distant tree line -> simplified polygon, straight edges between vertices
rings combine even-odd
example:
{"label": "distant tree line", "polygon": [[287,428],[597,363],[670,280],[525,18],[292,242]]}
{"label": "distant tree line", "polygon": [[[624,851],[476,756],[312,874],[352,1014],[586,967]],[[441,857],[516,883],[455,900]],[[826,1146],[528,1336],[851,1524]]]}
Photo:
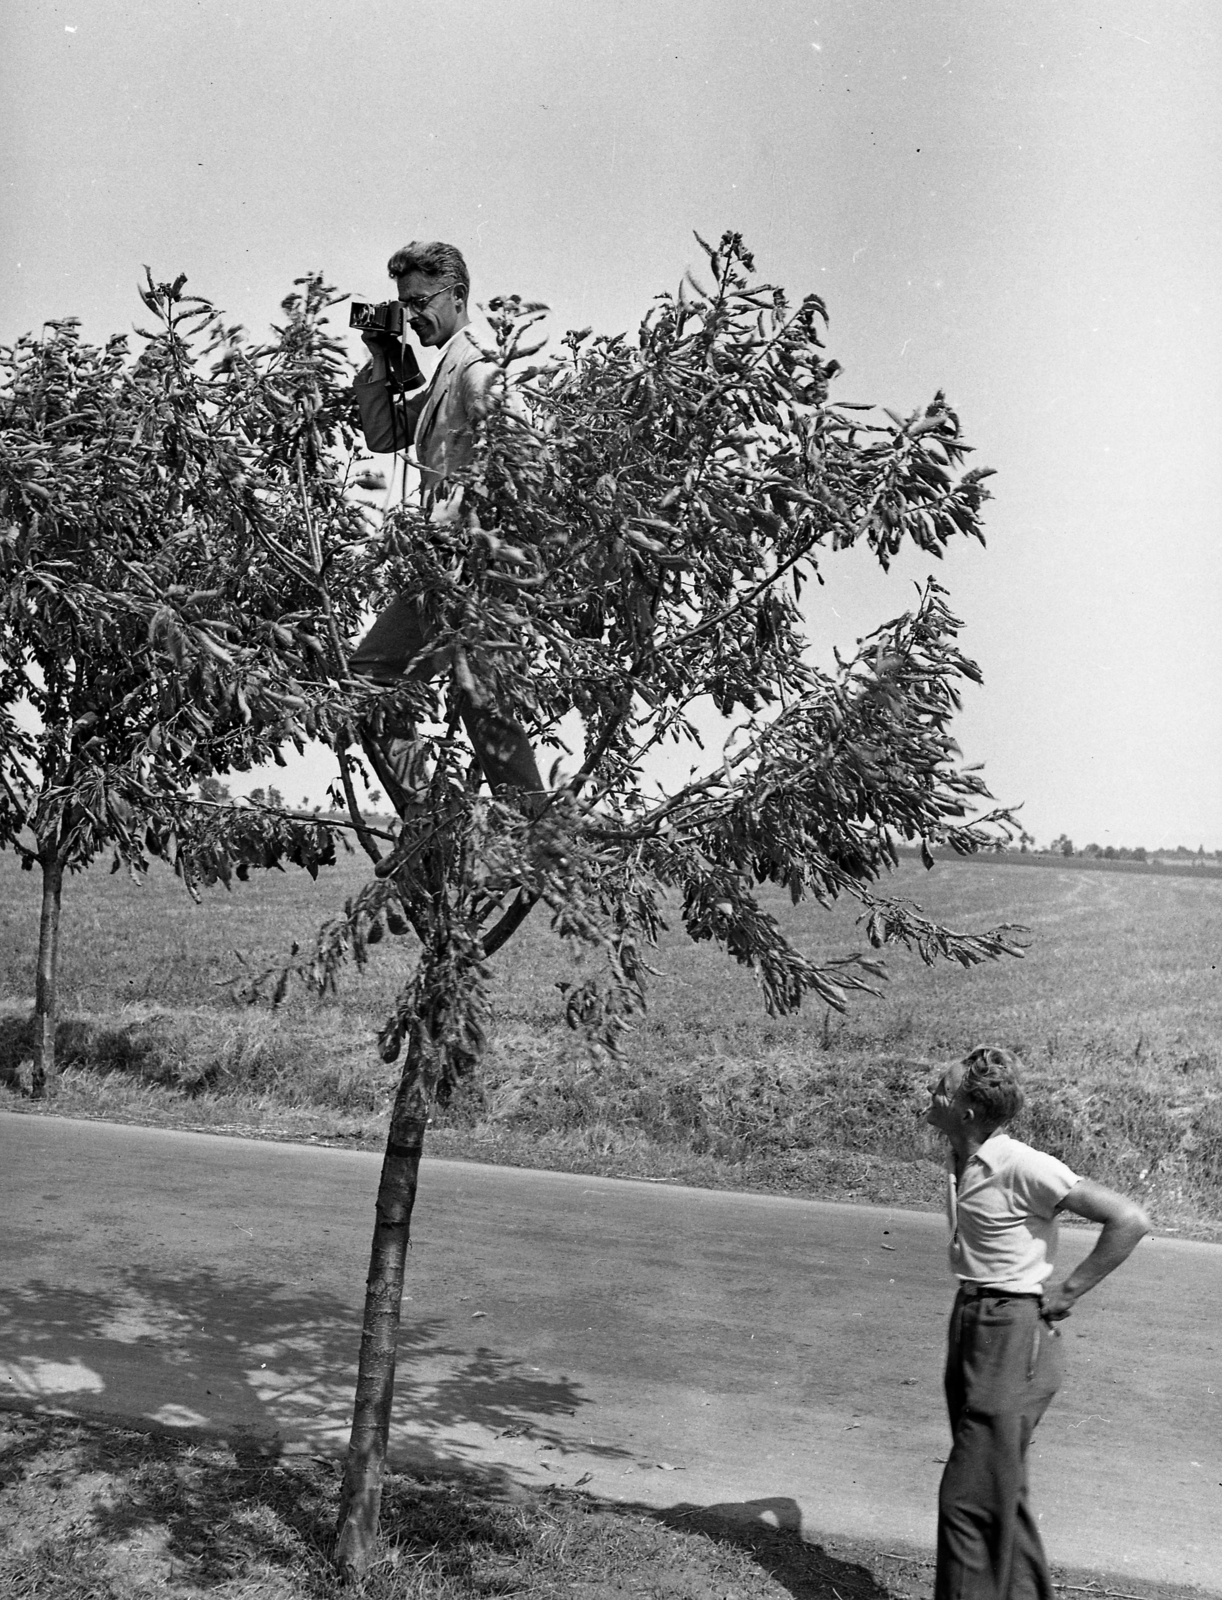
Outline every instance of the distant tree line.
{"label": "distant tree line", "polygon": [[1067,857],[1077,856],[1092,859],[1146,862],[1152,860],[1171,858],[1190,860],[1222,862],[1222,850],[1207,852],[1202,844],[1194,850],[1181,846],[1150,851],[1144,846],[1104,846],[1091,842],[1078,849],[1068,835],[1061,833],[1040,851],[1031,835],[1024,833],[1020,836],[1019,848],[1023,854],[1034,850],[1038,853],[1057,854]]}

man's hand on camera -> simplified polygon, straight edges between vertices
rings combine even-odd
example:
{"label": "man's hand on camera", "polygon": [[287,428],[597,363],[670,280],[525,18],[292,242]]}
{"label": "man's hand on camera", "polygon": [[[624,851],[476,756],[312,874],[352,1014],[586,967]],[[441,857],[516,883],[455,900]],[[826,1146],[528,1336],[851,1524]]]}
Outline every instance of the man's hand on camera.
{"label": "man's hand on camera", "polygon": [[394,335],[375,331],[362,333],[361,337],[372,357],[371,381],[379,382],[391,378],[404,389],[415,389],[424,380],[414,350]]}

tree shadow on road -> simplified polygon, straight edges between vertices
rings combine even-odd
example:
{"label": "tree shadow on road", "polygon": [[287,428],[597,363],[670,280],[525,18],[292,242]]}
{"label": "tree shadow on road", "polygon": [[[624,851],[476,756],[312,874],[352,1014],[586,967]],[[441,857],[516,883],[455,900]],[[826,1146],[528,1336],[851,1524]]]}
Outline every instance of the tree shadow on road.
{"label": "tree shadow on road", "polygon": [[[0,1294],[0,1396],[30,1409],[64,1409],[83,1416],[125,1417],[140,1426],[223,1434],[249,1451],[276,1456],[286,1447],[333,1452],[348,1436],[360,1335],[360,1319],[351,1306],[335,1296],[261,1279],[224,1277],[204,1268],[168,1275],[139,1267],[123,1270],[103,1292],[35,1279]],[[472,1463],[479,1434],[522,1435],[559,1450],[566,1443],[557,1426],[588,1403],[577,1384],[540,1375],[485,1345],[473,1350],[448,1339],[443,1319],[405,1319],[400,1332],[392,1447],[395,1457],[431,1471],[457,1471]]]}
{"label": "tree shadow on road", "polygon": [[[104,1291],[37,1279],[0,1294],[0,1398],[28,1412],[69,1411],[76,1420],[1,1416],[0,1492],[23,1539],[16,1572],[56,1593],[68,1573],[78,1592],[110,1593],[115,1574],[154,1584],[175,1573],[206,1592],[257,1570],[277,1573],[285,1595],[329,1595],[335,1578],[329,1560],[342,1444],[349,1424],[360,1330],[358,1313],[339,1297],[278,1282],[193,1269],[173,1274],[137,1267],[120,1272]],[[390,1585],[395,1553],[479,1594],[544,1579],[555,1561],[583,1546],[574,1590],[589,1599],[654,1590],[621,1586],[621,1572],[649,1573],[660,1563],[704,1595],[700,1563],[737,1565],[805,1600],[886,1600],[867,1568],[801,1541],[799,1505],[789,1499],[667,1509],[607,1505],[572,1494],[522,1496],[506,1467],[478,1470],[478,1437],[510,1435],[562,1456],[571,1444],[571,1417],[589,1402],[575,1382],[542,1376],[489,1346],[464,1346],[442,1319],[416,1318],[401,1327],[395,1406],[397,1457],[410,1468],[388,1480],[383,1516]],[[589,1442],[581,1454],[624,1455]]]}

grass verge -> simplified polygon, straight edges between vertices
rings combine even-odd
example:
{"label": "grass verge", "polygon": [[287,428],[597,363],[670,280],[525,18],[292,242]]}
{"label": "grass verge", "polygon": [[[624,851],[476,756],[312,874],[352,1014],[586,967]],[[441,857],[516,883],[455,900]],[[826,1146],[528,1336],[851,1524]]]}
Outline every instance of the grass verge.
{"label": "grass verge", "polygon": [[[268,1458],[218,1441],[153,1434],[69,1418],[0,1412],[0,1593],[10,1600],[145,1600],[169,1594],[181,1600],[321,1600],[343,1592],[327,1559],[339,1487],[339,1464],[323,1457]],[[601,1502],[571,1490],[534,1494],[490,1479],[390,1474],[384,1495],[382,1557],[359,1590],[365,1600],[502,1600],[529,1596],[597,1600],[921,1600],[932,1594],[932,1565],[923,1554],[853,1543],[804,1541],[792,1528],[771,1526],[764,1506],[745,1507],[733,1518],[720,1509],[679,1504],[660,1512]],[[1174,1600],[1200,1592],[1127,1581],[1121,1590],[1096,1574],[1056,1572],[1063,1593]]]}
{"label": "grass verge", "polygon": [[[1216,972],[1222,941],[1222,879],[1198,873],[1161,875],[994,864],[987,859],[941,863],[928,875],[909,860],[886,886],[956,928],[1021,922],[1030,930],[1027,958],[970,970],[927,968],[903,951],[889,953],[891,976],[881,1000],[859,999],[843,1018],[815,1008],[784,1019],[766,1017],[750,977],[715,950],[670,933],[661,942],[649,1010],[617,1062],[593,1061],[564,1025],[558,983],[574,971],[539,915],[497,956],[498,1015],[481,1073],[435,1121],[429,1148],[433,1154],[817,1197],[922,1206],[938,1203],[939,1151],[918,1121],[929,1067],[984,1041],[1009,1045],[1026,1061],[1030,1109],[1016,1130],[1088,1175],[1141,1198],[1162,1231],[1222,1238],[1222,991]],[[275,1013],[233,1004],[225,978],[270,964],[361,882],[365,867],[350,859],[318,880],[275,874],[193,904],[167,872],[138,885],[94,871],[73,880],[65,904],[61,1054],[65,1070],[55,1110],[68,1114],[380,1149],[395,1071],[377,1060],[373,1037],[413,959],[412,941],[384,940],[366,972],[324,1003],[296,995]],[[29,1110],[19,1091],[27,1058],[37,882],[0,855],[0,1080],[10,1086],[0,1103]],[[797,944],[814,955],[841,955],[862,943],[851,908],[792,907],[778,894],[767,905]]]}

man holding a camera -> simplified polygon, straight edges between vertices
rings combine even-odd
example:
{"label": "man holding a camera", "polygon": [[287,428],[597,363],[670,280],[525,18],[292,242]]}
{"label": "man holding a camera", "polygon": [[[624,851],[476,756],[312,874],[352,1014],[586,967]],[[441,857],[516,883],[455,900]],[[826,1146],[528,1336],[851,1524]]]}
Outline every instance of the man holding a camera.
{"label": "man holding a camera", "polygon": [[[356,379],[355,391],[368,448],[379,453],[398,452],[413,446],[421,474],[421,493],[427,504],[437,498],[441,485],[469,464],[473,456],[475,426],[486,412],[488,386],[495,372],[469,333],[469,277],[461,252],[446,243],[414,243],[394,253],[387,268],[397,285],[398,299],[375,306],[353,305],[352,317],[372,357]],[[431,381],[425,386],[413,351],[404,338],[405,323],[421,346],[441,352]]]}
{"label": "man holding a camera", "polygon": [[[487,412],[490,386],[497,372],[469,333],[469,275],[461,253],[441,242],[413,242],[391,256],[387,269],[397,286],[397,299],[376,306],[354,303],[350,323],[360,329],[371,358],[353,385],[367,446],[376,453],[399,452],[413,446],[424,506],[436,506],[461,485],[461,472],[473,462],[477,425]],[[350,660],[352,673],[389,687],[406,676],[429,679],[449,666],[452,654],[416,596],[400,595],[380,614]],[[515,791],[529,815],[540,810],[544,788],[527,736],[518,721],[498,708],[477,686],[475,690],[456,688],[458,710],[487,781],[494,791]],[[408,769],[413,729],[405,724],[389,730],[381,748],[400,792],[402,810],[411,810],[419,782]],[[439,360],[430,381],[425,385],[412,348],[404,340],[405,321],[419,345],[438,350]],[[379,875],[392,874],[411,841],[405,833],[396,852],[378,867]]]}

